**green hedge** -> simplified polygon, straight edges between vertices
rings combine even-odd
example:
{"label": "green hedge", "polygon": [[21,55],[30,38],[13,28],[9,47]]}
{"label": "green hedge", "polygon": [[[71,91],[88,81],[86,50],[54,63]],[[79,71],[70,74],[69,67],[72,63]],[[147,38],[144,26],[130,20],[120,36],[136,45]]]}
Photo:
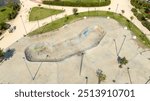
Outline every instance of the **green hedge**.
{"label": "green hedge", "polygon": [[142,25],[145,26],[150,32],[150,22],[147,21],[144,15],[138,12],[136,12],[138,11],[134,9],[136,8],[132,8],[131,10],[135,16],[136,16],[139,21],[141,21]]}
{"label": "green hedge", "polygon": [[137,8],[139,9],[143,7],[148,8],[150,8],[150,3],[146,2],[146,0],[145,1],[139,0],[131,0],[131,4]]}
{"label": "green hedge", "polygon": [[142,43],[149,47],[150,47],[150,42],[148,38],[147,38],[143,32],[141,32],[139,28],[123,16],[121,14],[117,14],[112,12],[104,11],[91,11],[89,12],[84,12],[77,14],[79,15],[75,15],[65,16],[65,17],[52,22],[43,26],[38,29],[34,30],[34,31],[29,33],[29,36],[40,34],[54,30],[55,30],[65,25],[66,24],[68,24],[77,20],[81,19],[85,16],[92,17],[98,16],[102,17],[106,17],[108,16],[114,19],[120,23],[121,25],[126,26],[135,34]]}
{"label": "green hedge", "polygon": [[[150,21],[149,23],[146,19],[148,18],[149,20],[150,16],[150,15],[146,13],[146,10],[148,10],[150,7],[150,3],[149,3],[145,1],[135,0],[131,0],[131,4],[136,8],[132,8],[132,10],[131,10],[135,16],[136,16],[139,21],[141,21],[142,25],[145,26],[150,32]],[[137,12],[139,11],[137,10],[141,11],[142,8],[143,10],[144,8],[145,12]]]}
{"label": "green hedge", "polygon": [[133,8],[130,10],[133,12],[137,12],[137,9]]}
{"label": "green hedge", "polygon": [[11,25],[4,22],[1,22],[0,25],[0,30],[7,30],[10,26]]}
{"label": "green hedge", "polygon": [[10,3],[12,2],[9,3],[5,6],[0,7],[0,23],[3,22],[5,22],[15,18],[17,15],[20,9],[20,5],[15,3]]}
{"label": "green hedge", "polygon": [[142,23],[145,27],[149,29],[150,32],[150,23],[146,20],[147,21],[142,21]]}
{"label": "green hedge", "polygon": [[8,18],[9,20],[13,19],[17,16],[18,12],[20,9],[20,5],[16,3],[11,3],[7,5],[9,7],[13,9],[13,12],[11,13],[9,13]]}
{"label": "green hedge", "polygon": [[66,6],[81,7],[79,6],[84,7],[91,7],[104,6],[108,5],[112,2],[110,0],[106,0],[105,2],[96,3],[92,2],[86,2],[88,3],[82,2],[77,2],[63,1],[43,1],[44,4],[53,5]]}
{"label": "green hedge", "polygon": [[142,14],[138,13],[136,15],[137,19],[141,21],[145,21],[146,20],[144,16]]}

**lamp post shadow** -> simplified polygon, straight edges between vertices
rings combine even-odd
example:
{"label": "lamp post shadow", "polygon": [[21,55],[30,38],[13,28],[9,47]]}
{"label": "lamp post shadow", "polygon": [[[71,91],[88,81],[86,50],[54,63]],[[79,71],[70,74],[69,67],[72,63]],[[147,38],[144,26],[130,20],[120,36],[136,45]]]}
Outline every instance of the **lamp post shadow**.
{"label": "lamp post shadow", "polygon": [[84,54],[86,54],[82,52],[81,54],[81,58],[80,67],[79,75],[81,75],[83,64]]}
{"label": "lamp post shadow", "polygon": [[145,84],[148,84],[150,81],[150,75],[149,78],[146,82]]}
{"label": "lamp post shadow", "polygon": [[23,59],[24,61],[28,71],[32,79],[33,81],[34,79],[32,78],[34,78],[30,70],[26,61],[25,57],[23,57]]}
{"label": "lamp post shadow", "polygon": [[127,67],[127,72],[129,77],[130,83],[131,85],[132,83],[132,82],[129,69],[131,68]]}
{"label": "lamp post shadow", "polygon": [[[41,67],[43,62],[39,63],[41,64],[39,65],[37,70],[34,76],[33,75],[31,72],[31,70],[30,70],[25,58],[24,56],[23,59],[25,63],[30,75],[32,79],[32,80],[36,80],[35,79]],[[46,59],[48,56],[47,54]]]}
{"label": "lamp post shadow", "polygon": [[85,80],[86,80],[86,84],[88,84],[88,77],[86,75]]}

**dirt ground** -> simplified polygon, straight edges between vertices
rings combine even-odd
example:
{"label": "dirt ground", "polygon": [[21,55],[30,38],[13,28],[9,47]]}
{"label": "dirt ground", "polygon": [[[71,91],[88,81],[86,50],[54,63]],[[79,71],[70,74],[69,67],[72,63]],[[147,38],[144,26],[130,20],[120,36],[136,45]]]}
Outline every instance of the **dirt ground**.
{"label": "dirt ground", "polygon": [[[97,18],[89,18],[77,21],[71,24],[66,25],[58,30],[50,32],[44,34],[31,37],[25,37],[19,40],[10,46],[10,50],[14,50],[10,58],[8,55],[8,59],[1,64],[0,65],[0,83],[9,83],[14,84],[18,83],[20,84],[24,83],[31,84],[44,84],[48,83],[57,84],[85,84],[86,82],[90,84],[97,84],[98,80],[96,74],[97,69],[101,69],[106,76],[106,80],[101,83],[110,84],[115,83],[119,84],[134,83],[145,83],[148,81],[150,74],[150,49],[143,48],[138,45],[135,39],[133,39],[134,34],[125,28],[125,26],[121,26],[119,23],[112,19],[96,17]],[[75,36],[88,26],[97,25],[95,24],[99,24],[103,28],[106,33],[105,37],[103,38],[98,46],[91,49],[87,50],[83,56],[78,54],[59,62],[30,62],[26,60],[24,52],[25,48],[32,44],[41,42],[45,42],[47,41],[51,43],[51,44],[56,42],[60,43]],[[125,57],[129,61],[127,65],[123,66],[123,68],[118,68],[119,65],[117,61],[117,54],[122,57]],[[89,79],[85,79],[86,76]],[[82,63],[82,69],[81,66],[81,61]]]}

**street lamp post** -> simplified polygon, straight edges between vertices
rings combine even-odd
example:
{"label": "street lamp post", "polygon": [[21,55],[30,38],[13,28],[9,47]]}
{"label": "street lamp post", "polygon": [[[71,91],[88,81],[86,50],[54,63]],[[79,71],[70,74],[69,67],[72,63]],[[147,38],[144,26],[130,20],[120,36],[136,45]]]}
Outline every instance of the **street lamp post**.
{"label": "street lamp post", "polygon": [[132,82],[129,70],[131,68],[127,67],[128,77],[129,75],[130,84],[132,84]]}
{"label": "street lamp post", "polygon": [[84,54],[86,53],[82,52],[81,54],[81,58],[80,69],[79,75],[81,75],[83,63]]}
{"label": "street lamp post", "polygon": [[34,79],[34,78],[30,70],[26,61],[26,59],[27,58],[23,57],[24,62],[27,68],[32,79],[33,81]]}
{"label": "street lamp post", "polygon": [[36,17],[38,26],[38,29],[40,27],[38,17]]}
{"label": "street lamp post", "polygon": [[86,78],[86,84],[88,84],[88,77],[86,75],[85,80]]}
{"label": "street lamp post", "polygon": [[117,4],[116,10],[116,14],[118,9],[119,4]]}
{"label": "street lamp post", "polygon": [[20,15],[21,20],[23,24],[24,29],[27,36],[27,31],[24,23],[22,17],[22,15]]}

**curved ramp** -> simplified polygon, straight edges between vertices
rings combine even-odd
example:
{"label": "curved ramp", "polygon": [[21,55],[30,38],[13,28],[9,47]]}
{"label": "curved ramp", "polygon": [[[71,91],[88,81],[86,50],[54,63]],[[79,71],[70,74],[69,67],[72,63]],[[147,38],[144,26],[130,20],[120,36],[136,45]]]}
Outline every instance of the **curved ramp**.
{"label": "curved ramp", "polygon": [[47,42],[42,42],[35,44],[33,44],[26,48],[25,53],[26,58],[28,61],[37,62],[56,62],[61,61],[72,56],[80,53],[97,46],[100,42],[104,36],[105,34],[105,33],[102,28],[98,25],[90,27],[89,27],[85,29],[77,36],[63,42],[51,45]]}

